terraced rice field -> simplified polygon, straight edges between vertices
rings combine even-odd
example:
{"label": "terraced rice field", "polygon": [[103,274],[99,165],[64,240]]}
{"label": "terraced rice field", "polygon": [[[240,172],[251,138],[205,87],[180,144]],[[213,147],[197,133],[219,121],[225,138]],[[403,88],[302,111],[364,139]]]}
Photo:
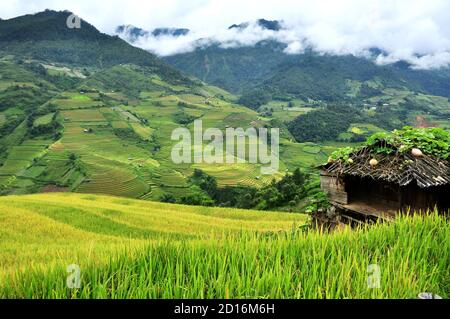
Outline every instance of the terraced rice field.
{"label": "terraced rice field", "polygon": [[[34,269],[56,263],[68,264],[76,262],[84,265],[91,262],[107,262],[114,251],[122,251],[126,248],[133,250],[150,241],[198,239],[221,236],[226,233],[237,233],[250,230],[264,232],[286,230],[291,229],[294,224],[301,225],[305,220],[305,216],[299,215],[267,212],[263,214],[253,211],[173,205],[97,195],[64,193],[23,196],[0,197],[0,249],[1,253],[0,278],[6,273],[29,269],[31,262]],[[6,282],[0,279],[0,287]]]}
{"label": "terraced rice field", "polygon": [[136,123],[132,123],[131,126],[133,129],[142,139],[147,140],[151,137],[153,132],[155,130],[147,126],[144,126],[140,124]]}
{"label": "terraced rice field", "polygon": [[220,187],[237,185],[259,187],[269,184],[274,179],[282,178],[282,173],[273,175],[261,175],[260,166],[245,163],[243,164],[216,164],[212,165],[204,164],[196,164],[192,167],[200,169],[217,178]]}
{"label": "terraced rice field", "polygon": [[120,165],[116,162],[107,160],[107,159],[92,156],[85,158],[87,172],[89,177],[90,178],[79,186],[76,191],[82,193],[105,194],[136,198],[146,193],[150,190],[150,186],[146,183],[126,165]]}
{"label": "terraced rice field", "polygon": [[[433,292],[445,298],[449,298],[449,244],[450,228],[445,218],[437,215],[400,217],[396,221],[351,231],[346,229],[329,234],[314,231],[304,232],[298,228],[305,223],[306,215],[173,205],[86,194],[48,194],[27,196],[0,197],[0,297],[5,298],[226,298],[311,298],[325,299],[342,298],[416,298],[419,293],[425,291]],[[81,283],[79,289],[71,289],[67,286],[68,264],[79,266]],[[368,285],[369,267],[378,267],[379,288],[374,289]]]}
{"label": "terraced rice field", "polygon": [[61,114],[68,122],[105,122],[106,120],[102,113],[101,113],[99,109],[87,109],[83,110],[78,110],[62,111]]}
{"label": "terraced rice field", "polygon": [[32,160],[44,154],[49,143],[48,141],[33,141],[29,140],[18,146],[12,147],[4,164],[0,169],[0,175],[16,175],[18,174],[32,164]]}
{"label": "terraced rice field", "polygon": [[129,124],[127,122],[123,121],[112,121],[111,123],[112,127],[116,129],[119,128],[119,129],[124,128],[129,128]]}

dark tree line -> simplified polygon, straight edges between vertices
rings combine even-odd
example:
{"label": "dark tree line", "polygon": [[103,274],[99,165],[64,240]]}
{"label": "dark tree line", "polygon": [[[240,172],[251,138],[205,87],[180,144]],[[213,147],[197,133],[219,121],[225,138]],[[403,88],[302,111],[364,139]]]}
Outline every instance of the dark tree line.
{"label": "dark tree line", "polygon": [[294,207],[307,195],[306,186],[308,179],[307,175],[298,169],[291,174],[287,174],[279,181],[273,181],[270,185],[260,188],[247,187],[242,186],[219,188],[216,179],[201,170],[196,169],[193,174],[189,179],[189,183],[203,191],[181,197],[178,201],[172,194],[164,194],[159,198],[162,202],[183,204],[190,205],[215,206],[230,207],[250,209],[266,210],[273,209],[280,207]]}

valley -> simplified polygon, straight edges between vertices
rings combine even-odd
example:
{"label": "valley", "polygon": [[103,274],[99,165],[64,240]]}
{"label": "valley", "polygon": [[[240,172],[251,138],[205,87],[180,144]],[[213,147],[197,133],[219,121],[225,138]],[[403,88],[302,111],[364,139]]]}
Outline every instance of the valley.
{"label": "valley", "polygon": [[[54,47],[71,43],[63,56],[37,46],[32,56],[25,54],[23,44],[28,35],[12,38],[1,32],[0,37],[5,43],[0,63],[0,150],[0,191],[3,195],[56,191],[106,194],[151,200],[158,200],[168,196],[178,201],[187,196],[209,196],[188,180],[195,170],[201,170],[217,179],[218,187],[249,187],[257,189],[279,180],[287,173],[300,168],[318,182],[315,167],[325,162],[331,153],[339,147],[361,144],[371,134],[408,125],[420,127],[434,125],[446,128],[450,125],[450,110],[448,98],[431,94],[443,91],[443,81],[436,82],[438,77],[445,78],[446,74],[426,75],[427,82],[417,76],[422,73],[395,66],[375,66],[371,61],[349,56],[320,56],[311,51],[295,57],[282,52],[283,45],[275,42],[263,42],[251,48],[224,49],[214,45],[185,54],[168,57],[167,61],[187,73],[217,86],[183,75],[148,52],[131,46],[118,38],[102,34],[84,20],[85,27],[68,33],[60,27],[65,22],[63,13],[47,11],[25,19],[3,21],[4,29],[21,31],[23,20],[27,28],[37,21],[50,25],[58,25],[58,36],[49,46]],[[203,120],[203,127],[224,130],[229,127],[280,128],[280,172],[272,176],[261,175],[260,166],[248,163],[209,165],[205,163],[174,165],[170,159],[170,152],[175,143],[170,137],[173,130],[182,126],[192,130],[194,120]],[[103,49],[109,46],[115,47],[118,54],[107,59],[110,64],[102,64],[107,55]],[[222,78],[209,78],[201,74],[203,60],[207,62],[212,75]],[[97,37],[104,43],[100,50],[92,48],[90,40]],[[247,69],[252,75],[247,80],[233,68]],[[266,61],[271,61],[265,70],[260,68]],[[90,51],[91,57],[85,60],[85,53]],[[298,203],[297,210],[301,212],[303,204]]]}
{"label": "valley", "polygon": [[[267,177],[261,176],[258,165],[242,164],[231,166],[226,164],[211,166],[206,164],[174,165],[170,160],[170,152],[175,142],[170,140],[171,132],[180,126],[180,121],[187,119],[182,125],[190,128],[194,119],[201,119],[206,126],[222,129],[229,127],[247,127],[256,120],[260,126],[270,123],[270,119],[260,118],[256,112],[236,104],[236,97],[217,88],[199,84],[192,86],[175,86],[150,73],[137,84],[141,90],[137,93],[130,84],[142,78],[142,69],[132,65],[123,65],[101,71],[81,80],[76,90],[56,92],[48,101],[37,106],[38,114],[29,128],[23,123],[29,106],[10,108],[1,113],[6,120],[18,119],[16,127],[12,129],[10,135],[2,137],[0,144],[5,150],[0,173],[5,194],[22,194],[46,190],[51,186],[58,190],[94,193],[158,200],[163,193],[170,193],[176,195],[189,193],[191,189],[186,180],[192,173],[194,168],[201,169],[215,177],[222,186],[258,186],[270,183],[277,176]],[[284,138],[282,144],[282,152],[296,156],[286,156],[286,161],[281,164],[283,170],[289,169],[293,171],[298,165],[308,168],[326,159],[330,148],[318,146],[310,151],[307,144],[295,144]],[[46,127],[51,123],[57,123],[54,129],[35,136],[29,136],[36,128]],[[1,63],[18,73],[25,70],[10,60]],[[10,82],[3,82],[4,96],[19,78],[11,77]],[[18,142],[8,144],[15,135]]]}

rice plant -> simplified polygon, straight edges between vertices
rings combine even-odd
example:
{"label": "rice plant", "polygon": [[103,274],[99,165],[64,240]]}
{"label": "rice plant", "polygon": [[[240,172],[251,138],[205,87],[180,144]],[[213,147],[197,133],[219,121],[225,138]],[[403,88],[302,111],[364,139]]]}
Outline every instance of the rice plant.
{"label": "rice plant", "polygon": [[[34,267],[21,267],[4,274],[0,284],[0,297],[5,298],[267,298],[414,298],[421,292],[431,292],[446,298],[450,297],[450,227],[446,218],[437,214],[425,216],[403,216],[391,223],[381,223],[365,228],[354,230],[346,229],[332,233],[302,230],[294,223],[283,229],[259,231],[253,228],[218,231],[214,233],[206,232],[193,237],[175,238],[162,235],[143,240],[132,240],[118,243],[113,235],[109,244],[93,258],[85,250],[79,250],[76,260],[80,268],[80,287],[75,289],[68,288],[67,259],[54,257]],[[86,237],[79,245],[96,239]],[[160,222],[165,222],[163,213]],[[217,214],[231,214],[223,211]],[[212,214],[212,210],[202,214]],[[242,219],[243,224],[250,221]]]}

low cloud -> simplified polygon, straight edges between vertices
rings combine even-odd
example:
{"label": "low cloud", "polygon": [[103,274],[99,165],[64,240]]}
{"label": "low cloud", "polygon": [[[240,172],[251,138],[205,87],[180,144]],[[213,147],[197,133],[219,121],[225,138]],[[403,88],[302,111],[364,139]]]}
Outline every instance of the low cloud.
{"label": "low cloud", "polygon": [[[187,1],[181,0],[149,1],[129,0],[125,2],[121,0],[70,0],[66,1],[46,0],[10,0],[2,6],[2,18],[8,18],[23,14],[41,11],[47,8],[58,10],[68,9],[72,11],[98,27],[101,31],[112,34],[118,25],[132,24],[150,31],[159,27],[176,27],[187,28],[192,31],[187,35],[180,37],[163,36],[159,37],[148,36],[139,39],[134,45],[150,50],[162,56],[188,52],[212,43],[218,43],[224,47],[249,46],[263,40],[276,40],[287,45],[285,54],[299,54],[309,47],[320,53],[366,55],[373,48],[378,48],[383,54],[376,58],[377,63],[384,64],[404,60],[412,64],[414,68],[429,69],[448,66],[450,62],[450,0],[373,0],[369,1],[353,0],[265,0],[197,0]],[[284,21],[283,29],[279,31],[266,30],[252,22],[245,30],[227,29],[230,25],[247,21],[255,21],[260,18]]]}
{"label": "low cloud", "polygon": [[[363,2],[354,0],[333,1],[323,0],[313,3],[304,1],[287,2],[282,11],[283,3],[279,3],[274,11],[280,11],[275,17],[283,21],[283,29],[278,31],[267,30],[258,25],[255,20],[244,29],[229,29],[224,25],[221,29],[213,28],[207,31],[193,30],[188,36],[180,38],[167,37],[163,39],[148,37],[135,44],[163,56],[193,51],[197,48],[214,43],[226,48],[244,46],[252,46],[263,40],[275,40],[286,45],[285,54],[300,54],[309,47],[321,54],[372,56],[371,50],[375,48],[384,53],[375,58],[375,62],[382,65],[403,61],[410,63],[414,69],[433,69],[450,66],[450,21],[446,18],[450,10],[450,2],[441,0],[417,0],[413,2],[400,0]],[[238,23],[246,20],[233,22]]]}

